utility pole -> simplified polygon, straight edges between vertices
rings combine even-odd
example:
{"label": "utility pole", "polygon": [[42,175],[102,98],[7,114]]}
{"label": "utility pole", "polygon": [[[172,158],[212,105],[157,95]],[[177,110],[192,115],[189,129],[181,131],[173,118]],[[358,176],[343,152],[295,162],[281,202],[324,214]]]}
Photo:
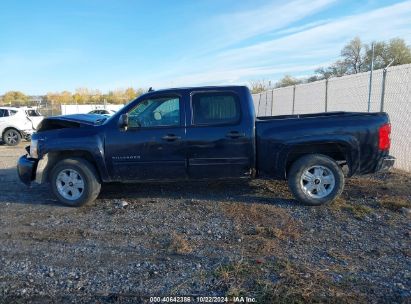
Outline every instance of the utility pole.
{"label": "utility pole", "polygon": [[374,42],[372,44],[372,53],[371,64],[370,73],[369,86],[368,103],[368,112],[370,112],[371,106],[371,102],[372,84],[372,80],[374,65],[374,55],[375,51]]}

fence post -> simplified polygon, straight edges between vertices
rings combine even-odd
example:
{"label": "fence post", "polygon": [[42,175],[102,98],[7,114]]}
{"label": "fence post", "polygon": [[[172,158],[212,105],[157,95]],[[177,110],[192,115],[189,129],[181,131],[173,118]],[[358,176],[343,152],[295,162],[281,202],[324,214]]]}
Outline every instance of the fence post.
{"label": "fence post", "polygon": [[325,82],[325,112],[329,111],[328,110],[328,77]]}
{"label": "fence post", "polygon": [[371,64],[370,71],[369,86],[368,103],[368,112],[370,112],[371,108],[371,103],[372,85],[374,65],[374,59],[375,47],[373,42],[372,44],[372,53]]}
{"label": "fence post", "polygon": [[381,100],[380,108],[380,112],[383,112],[384,110],[384,105],[385,93],[385,89],[386,79],[387,69],[385,69],[387,68],[383,69],[382,85]]}
{"label": "fence post", "polygon": [[261,97],[262,93],[259,93],[259,97],[257,111],[256,115],[258,118],[260,109]]}
{"label": "fence post", "polygon": [[296,89],[296,85],[293,85],[293,99],[292,103],[293,101],[292,106],[292,115],[294,115],[295,109],[295,97]]}
{"label": "fence post", "polygon": [[273,91],[275,90],[272,89],[272,96],[271,103],[270,116],[273,116],[273,110],[274,96],[274,92]]}
{"label": "fence post", "polygon": [[268,96],[268,91],[266,91],[266,98],[265,109],[264,114],[266,117],[267,112],[266,114],[267,110]]}

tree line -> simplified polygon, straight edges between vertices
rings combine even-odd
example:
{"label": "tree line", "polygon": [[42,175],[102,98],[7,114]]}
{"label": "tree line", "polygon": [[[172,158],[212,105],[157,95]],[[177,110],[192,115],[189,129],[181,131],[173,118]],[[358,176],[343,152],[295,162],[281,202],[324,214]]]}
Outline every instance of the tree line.
{"label": "tree line", "polygon": [[[270,81],[260,80],[250,81],[250,88],[253,93],[259,93],[268,89],[284,87],[304,83],[308,83],[333,77],[339,77],[347,75],[370,71],[372,54],[372,43],[363,43],[359,37],[356,37],[341,49],[340,58],[329,66],[316,68],[314,75],[304,78],[295,78],[290,75],[286,75],[278,81],[272,86]],[[374,42],[374,69],[379,69],[384,68],[390,64],[393,66],[411,63],[411,47],[407,45],[403,39],[396,38],[388,41],[380,41]]]}
{"label": "tree line", "polygon": [[[137,89],[131,87],[124,89],[119,89],[110,91],[106,94],[101,93],[99,90],[93,90],[86,88],[77,88],[74,93],[68,91],[56,92],[49,92],[45,95],[40,97],[42,103],[51,105],[70,104],[102,104],[106,103],[113,104],[124,104],[131,100],[132,100],[146,92],[147,90],[141,88]],[[35,105],[36,101],[19,91],[9,91],[0,97],[0,104],[5,105],[21,106],[28,105]]]}

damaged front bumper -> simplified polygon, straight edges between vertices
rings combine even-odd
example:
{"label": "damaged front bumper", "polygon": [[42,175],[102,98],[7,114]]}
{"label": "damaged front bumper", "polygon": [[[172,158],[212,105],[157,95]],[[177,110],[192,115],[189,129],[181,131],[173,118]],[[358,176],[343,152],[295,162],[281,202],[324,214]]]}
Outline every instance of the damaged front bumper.
{"label": "damaged front bumper", "polygon": [[30,186],[33,181],[40,184],[43,183],[43,173],[47,163],[47,157],[43,157],[42,159],[38,159],[32,158],[28,155],[24,155],[19,158],[17,165],[17,170],[19,178],[24,185]]}
{"label": "damaged front bumper", "polygon": [[18,175],[21,181],[29,187],[31,183],[35,178],[38,161],[38,160],[33,158],[29,158],[28,155],[23,155],[25,156],[20,157],[17,164],[17,169]]}

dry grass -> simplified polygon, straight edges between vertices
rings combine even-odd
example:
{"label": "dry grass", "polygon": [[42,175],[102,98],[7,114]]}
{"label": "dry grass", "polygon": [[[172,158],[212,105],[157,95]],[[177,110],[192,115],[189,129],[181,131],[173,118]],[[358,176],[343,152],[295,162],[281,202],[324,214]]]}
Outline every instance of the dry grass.
{"label": "dry grass", "polygon": [[257,235],[268,238],[277,238],[281,240],[292,239],[296,239],[299,237],[300,223],[294,220],[286,210],[272,205],[248,204],[224,204],[223,210],[227,216],[233,219],[237,225],[237,229],[247,235]]}
{"label": "dry grass", "polygon": [[372,213],[372,208],[362,205],[354,204],[356,205],[345,203],[347,204],[344,204],[340,205],[341,210],[343,210],[351,213],[354,217],[355,218],[361,220],[365,218],[365,216],[366,216]]}
{"label": "dry grass", "polygon": [[371,214],[374,210],[368,206],[365,205],[361,203],[355,202],[351,202],[350,200],[346,200],[344,197],[340,197],[332,203],[331,208],[336,214],[336,215],[341,214],[341,210],[345,214],[353,217],[359,220],[363,220],[366,216]]}
{"label": "dry grass", "polygon": [[168,248],[168,252],[172,253],[183,254],[187,254],[192,252],[193,250],[188,241],[182,236],[176,233],[172,233]]}
{"label": "dry grass", "polygon": [[347,185],[344,197],[354,197],[375,198],[378,207],[388,209],[394,211],[398,211],[402,208],[411,208],[411,175],[397,170],[396,171],[384,173],[358,178],[347,180]]}
{"label": "dry grass", "polygon": [[411,208],[411,199],[403,196],[390,196],[386,195],[379,198],[378,197],[378,202],[380,206],[380,207],[388,209],[394,211],[399,211],[403,208]]}
{"label": "dry grass", "polygon": [[251,296],[255,297],[258,303],[354,303],[366,302],[366,295],[347,291],[346,287],[331,283],[332,279],[323,272],[318,270],[314,271],[305,267],[298,266],[284,260],[277,260],[260,264],[250,260],[245,261],[241,260],[228,265],[220,266],[215,273],[219,287],[225,290],[227,296]]}
{"label": "dry grass", "polygon": [[269,256],[276,255],[283,252],[282,243],[300,238],[301,224],[292,218],[285,210],[275,206],[270,205],[250,204],[230,204],[228,203],[221,206],[225,215],[233,220],[235,224],[235,231],[239,238],[243,240],[241,247],[244,256]]}

